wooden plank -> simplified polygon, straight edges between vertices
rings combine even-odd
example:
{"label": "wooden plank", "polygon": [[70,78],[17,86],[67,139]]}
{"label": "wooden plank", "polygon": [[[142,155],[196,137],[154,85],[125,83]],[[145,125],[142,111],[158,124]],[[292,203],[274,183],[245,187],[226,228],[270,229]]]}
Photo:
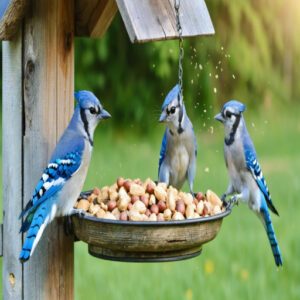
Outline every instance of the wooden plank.
{"label": "wooden plank", "polygon": [[118,9],[115,0],[101,0],[103,1],[99,1],[97,6],[91,17],[91,18],[88,24],[90,35],[92,37],[96,37],[101,38],[107,30],[111,23]]}
{"label": "wooden plank", "polygon": [[[70,119],[74,103],[73,96],[74,57],[73,40],[73,15],[74,9],[72,0],[61,1],[33,0],[30,5],[29,12],[25,19],[24,36],[24,82],[24,140],[23,144],[24,150],[24,206],[30,198],[34,188],[44,169],[60,135]],[[73,241],[64,234],[62,220],[57,220],[47,227],[32,257],[24,266],[24,278],[23,287],[24,299],[73,299]]]}
{"label": "wooden plank", "polygon": [[[176,27],[176,22],[174,4],[174,0],[167,0],[163,1],[159,0],[116,0],[119,9],[131,41],[134,42],[144,42],[178,38],[178,33]],[[181,0],[180,7],[180,17],[183,33],[183,37],[188,37],[214,34],[214,29],[204,0]]]}
{"label": "wooden plank", "polygon": [[14,35],[17,31],[23,17],[24,17],[26,11],[27,3],[28,5],[28,0],[1,0],[0,7],[0,40],[8,40],[12,39]]}
{"label": "wooden plank", "polygon": [[110,25],[117,11],[117,6],[115,0],[75,0],[75,24],[76,35],[79,36],[102,37]]}
{"label": "wooden plank", "polygon": [[21,223],[18,217],[22,209],[22,112],[22,34],[20,30],[11,42],[3,42],[3,85],[2,108],[3,113],[2,118],[2,135],[3,139],[2,144],[3,178],[3,242],[3,299],[17,300],[22,299],[22,278],[23,280],[22,266],[18,259],[22,243],[22,237],[19,233]]}

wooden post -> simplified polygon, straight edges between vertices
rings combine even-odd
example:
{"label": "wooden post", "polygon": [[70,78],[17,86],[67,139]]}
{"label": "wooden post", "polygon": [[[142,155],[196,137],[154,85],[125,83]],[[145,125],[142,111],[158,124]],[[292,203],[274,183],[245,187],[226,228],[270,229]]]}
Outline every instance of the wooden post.
{"label": "wooden post", "polygon": [[4,264],[3,279],[4,299],[73,299],[73,240],[65,235],[62,220],[56,220],[46,229],[39,244],[30,260],[22,266],[18,260],[18,256],[23,242],[22,236],[18,233],[20,226],[18,216],[21,210],[29,200],[36,185],[49,159],[57,141],[70,119],[74,104],[73,96],[74,88],[74,5],[72,0],[31,0],[23,26],[23,31],[12,41],[3,43],[3,158],[4,238]]}

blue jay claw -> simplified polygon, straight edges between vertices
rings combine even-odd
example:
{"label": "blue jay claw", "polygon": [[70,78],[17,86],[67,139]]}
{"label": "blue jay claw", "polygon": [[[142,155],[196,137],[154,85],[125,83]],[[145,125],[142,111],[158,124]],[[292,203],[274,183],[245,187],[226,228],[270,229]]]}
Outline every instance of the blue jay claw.
{"label": "blue jay claw", "polygon": [[228,206],[228,201],[227,203],[226,198],[227,196],[225,192],[221,197],[221,201],[223,202],[223,206],[226,207]]}
{"label": "blue jay claw", "polygon": [[235,194],[234,196],[230,198],[229,203],[229,204],[232,208],[235,204],[236,205],[238,206],[239,204],[239,200],[237,196]]}

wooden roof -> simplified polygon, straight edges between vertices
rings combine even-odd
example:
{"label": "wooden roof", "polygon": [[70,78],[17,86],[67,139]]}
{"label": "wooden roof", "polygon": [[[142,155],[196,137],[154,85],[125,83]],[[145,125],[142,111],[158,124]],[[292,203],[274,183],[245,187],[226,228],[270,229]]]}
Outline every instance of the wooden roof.
{"label": "wooden roof", "polygon": [[[174,0],[75,0],[75,35],[96,38],[101,38],[110,25],[116,13],[119,10],[130,38],[131,42],[144,42],[158,40],[172,39],[178,37],[176,26],[174,4]],[[214,34],[214,29],[204,0],[181,0],[180,7],[180,16],[183,32],[183,37],[187,37]],[[12,38],[20,25],[22,19],[26,13],[29,0],[1,0],[0,9],[0,40],[7,40]]]}

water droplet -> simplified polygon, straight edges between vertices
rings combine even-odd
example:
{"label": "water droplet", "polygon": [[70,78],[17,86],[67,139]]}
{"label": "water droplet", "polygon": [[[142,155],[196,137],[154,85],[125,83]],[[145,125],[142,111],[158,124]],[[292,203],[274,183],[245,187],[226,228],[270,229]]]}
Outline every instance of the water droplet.
{"label": "water droplet", "polygon": [[207,110],[205,109],[202,111],[205,113],[207,113]]}
{"label": "water droplet", "polygon": [[213,76],[211,75],[213,74],[209,73],[209,77]]}
{"label": "water droplet", "polygon": [[232,78],[235,79],[236,78],[234,74],[232,74]]}
{"label": "water droplet", "polygon": [[204,170],[204,172],[209,173],[210,169],[209,171],[209,167],[206,167]]}
{"label": "water droplet", "polygon": [[254,129],[255,125],[252,121],[251,125]]}
{"label": "water droplet", "polygon": [[215,86],[214,88],[214,92],[216,95],[217,91],[217,88]]}
{"label": "water droplet", "polygon": [[225,50],[224,49],[223,45],[222,47],[221,45],[221,51]]}
{"label": "water droplet", "polygon": [[152,66],[154,69],[156,67],[154,63]]}
{"label": "water droplet", "polygon": [[201,64],[199,64],[199,69],[202,70],[203,70],[203,68]]}
{"label": "water droplet", "polygon": [[191,78],[191,84],[195,83],[194,82],[193,78],[192,80]]}
{"label": "water droplet", "polygon": [[216,74],[215,77],[217,80],[219,78],[218,74]]}
{"label": "water droplet", "polygon": [[214,133],[214,129],[213,126],[210,126],[210,133],[213,134]]}

